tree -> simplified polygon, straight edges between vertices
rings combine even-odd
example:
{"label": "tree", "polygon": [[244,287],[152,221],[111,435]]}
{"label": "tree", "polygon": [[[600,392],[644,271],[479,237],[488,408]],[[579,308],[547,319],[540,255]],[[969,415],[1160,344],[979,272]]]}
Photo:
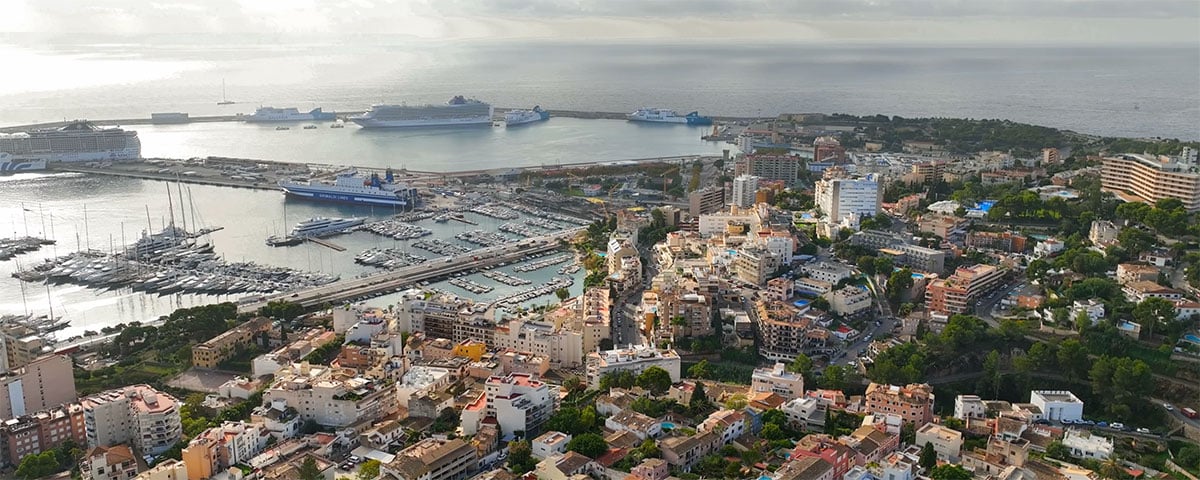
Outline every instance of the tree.
{"label": "tree", "polygon": [[688,369],[688,374],[689,378],[704,379],[710,378],[712,374],[711,368],[706,360],[702,360]]}
{"label": "tree", "polygon": [[946,464],[937,466],[930,470],[929,477],[935,480],[971,480],[973,477],[970,471],[959,465]]}
{"label": "tree", "polygon": [[20,464],[15,472],[16,476],[26,480],[31,480],[47,476],[60,471],[60,464],[53,450],[48,450],[39,454],[31,454],[21,458]]}
{"label": "tree", "polygon": [[694,389],[689,399],[688,407],[694,414],[711,408],[712,404],[711,400],[707,397],[705,389],[702,382],[696,382]]}
{"label": "tree", "polygon": [[380,460],[370,459],[363,463],[357,475],[358,480],[373,480],[379,477],[381,464]]}
{"label": "tree", "polygon": [[787,366],[787,370],[794,373],[798,373],[806,377],[809,376],[813,366],[812,360],[806,355],[801,353],[797,355],[795,359]]}
{"label": "tree", "polygon": [[508,466],[511,472],[517,475],[522,475],[533,470],[537,462],[533,459],[530,442],[523,440],[514,440],[509,442],[508,447]]}
{"label": "tree", "polygon": [[893,272],[886,283],[886,288],[889,300],[893,305],[897,305],[903,299],[907,292],[913,285],[912,272],[907,268],[903,268]]}
{"label": "tree", "polygon": [[779,425],[775,423],[768,423],[763,426],[760,436],[764,439],[773,441],[787,438],[787,436]]}
{"label": "tree", "polygon": [[555,294],[557,298],[561,301],[565,301],[570,295],[569,291],[566,287],[555,290]]}
{"label": "tree", "polygon": [[875,257],[868,255],[863,255],[858,257],[857,264],[865,275],[872,276],[879,272],[875,267]]}
{"label": "tree", "polygon": [[589,405],[584,408],[580,416],[580,426],[583,431],[592,431],[597,425],[598,413],[594,405]]}
{"label": "tree", "polygon": [[306,419],[301,426],[302,433],[306,435],[315,433],[320,431],[321,426],[315,420],[311,419]]}
{"label": "tree", "polygon": [[1087,372],[1089,368],[1090,362],[1085,346],[1076,339],[1067,339],[1060,344],[1057,355],[1058,363],[1064,375],[1070,379],[1078,379],[1083,377]]}
{"label": "tree", "polygon": [[743,409],[747,406],[748,402],[746,395],[741,393],[736,394],[732,395],[726,400],[725,405],[727,409],[735,410],[739,410]]}
{"label": "tree", "polygon": [[654,366],[647,369],[637,376],[636,385],[646,389],[655,395],[661,395],[666,393],[672,384],[672,380],[669,373],[660,367]]}
{"label": "tree", "polygon": [[1049,443],[1046,448],[1046,456],[1063,460],[1067,460],[1071,459],[1070,452],[1061,441],[1055,440]]}
{"label": "tree", "polygon": [[937,465],[937,453],[932,443],[927,441],[920,451],[919,461],[919,465],[923,468],[927,470],[931,469]]}
{"label": "tree", "polygon": [[607,452],[608,447],[603,437],[595,433],[586,433],[573,437],[567,445],[568,450],[576,452],[593,459],[597,458]]}
{"label": "tree", "polygon": [[1148,328],[1147,338],[1153,338],[1155,327],[1160,324],[1165,323],[1174,319],[1176,314],[1174,304],[1164,298],[1150,297],[1137,304],[1133,310],[1132,314],[1136,322],[1140,323],[1144,328]]}
{"label": "tree", "polygon": [[874,259],[874,271],[879,274],[887,274],[893,270],[894,266],[893,260],[889,257],[879,257]]}
{"label": "tree", "polygon": [[298,471],[299,480],[323,480],[323,477],[314,457],[311,455],[307,455],[303,461]]}

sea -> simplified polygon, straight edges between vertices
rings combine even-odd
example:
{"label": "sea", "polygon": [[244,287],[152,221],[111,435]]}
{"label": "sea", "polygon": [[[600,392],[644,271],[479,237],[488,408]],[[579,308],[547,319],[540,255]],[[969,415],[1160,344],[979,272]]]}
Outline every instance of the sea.
{"label": "sea", "polygon": [[[745,44],[733,42],[591,43],[535,41],[431,42],[392,37],[364,37],[305,43],[272,37],[190,36],[41,38],[0,34],[0,55],[7,65],[22,65],[19,75],[0,75],[0,126],[72,119],[147,118],[152,112],[185,112],[195,116],[249,114],[260,105],[357,113],[376,103],[440,103],[457,94],[480,98],[497,106],[619,112],[650,105],[711,115],[767,116],[798,111],[924,117],[1002,118],[1101,135],[1200,139],[1200,47],[930,46],[878,44]],[[476,128],[369,131],[355,127],[281,130],[236,122],[136,126],[146,157],[181,158],[215,156],[442,171],[489,169],[690,155],[721,155],[730,145],[699,140],[706,128],[633,124],[621,121],[556,118],[515,128]],[[152,320],[177,308],[230,299],[197,295],[158,296],[128,291],[100,291],[69,285],[24,284],[9,275],[20,267],[80,249],[115,250],[171,220],[165,182],[68,174],[22,174],[0,178],[0,237],[34,234],[56,238],[56,245],[0,263],[0,314],[52,313],[72,321],[60,339],[123,322]],[[352,258],[366,248],[408,245],[361,232],[333,239],[348,249],[340,253],[315,244],[273,249],[262,241],[312,216],[387,216],[367,208],[289,201],[277,192],[191,185],[187,214],[196,225],[225,227],[208,238],[223,258],[354,276],[374,269],[354,264]],[[500,222],[468,213],[481,227],[422,222],[444,240],[465,229],[494,227]],[[519,275],[540,284],[556,274],[552,268]],[[497,287],[491,298],[512,290],[475,275],[474,280]],[[571,292],[583,289],[580,274]],[[374,302],[385,305],[395,298],[381,297]],[[446,284],[443,289],[471,297]],[[224,97],[237,103],[217,106]]]}

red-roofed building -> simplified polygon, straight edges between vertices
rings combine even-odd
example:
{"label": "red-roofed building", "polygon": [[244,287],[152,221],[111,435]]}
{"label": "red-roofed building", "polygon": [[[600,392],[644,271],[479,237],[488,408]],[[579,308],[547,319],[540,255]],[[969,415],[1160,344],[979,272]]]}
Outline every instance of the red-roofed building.
{"label": "red-roofed building", "polygon": [[547,420],[554,410],[558,399],[557,388],[552,389],[534,375],[526,373],[513,373],[506,376],[492,376],[486,380],[484,394],[467,406],[460,416],[464,433],[471,436],[485,419],[495,419],[503,435],[508,436],[517,431],[535,432],[539,426]]}

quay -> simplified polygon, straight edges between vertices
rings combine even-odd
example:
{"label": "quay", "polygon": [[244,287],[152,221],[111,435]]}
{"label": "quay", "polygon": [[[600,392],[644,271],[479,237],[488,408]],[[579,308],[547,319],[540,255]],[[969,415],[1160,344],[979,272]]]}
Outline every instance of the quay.
{"label": "quay", "polygon": [[[117,119],[105,119],[87,120],[93,124],[107,126],[150,125],[175,125],[193,123],[242,122],[248,114],[244,113],[226,115],[188,116],[187,121],[177,122],[165,122],[161,120],[157,121],[149,117]],[[567,110],[547,110],[552,117],[591,119],[626,120],[628,112],[614,112]],[[71,121],[57,121],[4,127],[0,127],[0,133],[12,133],[28,131],[32,129],[55,128],[67,125]],[[716,121],[727,122],[742,122],[758,120],[761,118],[753,117],[708,116]],[[357,110],[335,113],[336,119],[349,122],[348,117],[362,113],[366,108]],[[506,112],[518,108],[507,108],[495,107],[495,115],[502,119]]]}
{"label": "quay", "polygon": [[346,251],[346,248],[333,242],[315,237],[307,237],[306,240],[313,243],[326,247],[339,252]]}
{"label": "quay", "polygon": [[420,282],[467,270],[489,267],[518,260],[528,255],[547,252],[562,248],[560,241],[569,240],[585,228],[578,227],[556,233],[522,241],[518,243],[475,250],[465,254],[433,260],[417,265],[371,275],[366,277],[343,280],[295,292],[266,296],[250,297],[239,302],[238,313],[255,312],[272,301],[286,301],[299,304],[307,308],[315,307],[325,303],[335,304],[383,292],[395,292]]}

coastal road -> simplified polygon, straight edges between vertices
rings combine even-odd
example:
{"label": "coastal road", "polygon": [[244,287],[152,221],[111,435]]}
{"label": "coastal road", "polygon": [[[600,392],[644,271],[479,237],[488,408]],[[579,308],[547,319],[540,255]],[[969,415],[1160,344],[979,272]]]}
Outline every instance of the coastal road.
{"label": "coastal road", "polygon": [[252,299],[238,306],[239,313],[257,311],[271,301],[282,300],[300,304],[307,308],[326,303],[337,303],[381,292],[395,291],[410,286],[415,283],[467,270],[511,262],[530,254],[545,252],[561,248],[559,240],[570,240],[584,228],[578,227],[548,235],[528,238],[517,243],[479,249],[457,256],[437,258],[422,264],[359,278],[344,280],[295,292],[290,292]]}

